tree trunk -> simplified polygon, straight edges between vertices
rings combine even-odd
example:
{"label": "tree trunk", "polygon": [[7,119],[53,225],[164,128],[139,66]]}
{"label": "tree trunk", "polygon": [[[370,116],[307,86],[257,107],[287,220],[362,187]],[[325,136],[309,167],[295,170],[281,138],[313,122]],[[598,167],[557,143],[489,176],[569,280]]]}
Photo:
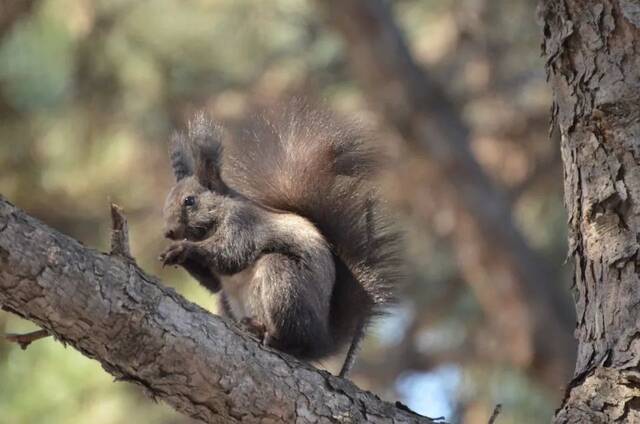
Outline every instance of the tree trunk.
{"label": "tree trunk", "polygon": [[544,28],[544,50],[549,78],[554,92],[554,114],[562,135],[561,149],[564,163],[565,196],[569,228],[569,255],[574,261],[574,290],[577,314],[578,357],[574,377],[555,419],[556,423],[621,423],[640,422],[640,285],[638,274],[640,210],[640,4],[631,0],[545,0],[540,7]]}
{"label": "tree trunk", "polygon": [[386,3],[381,0],[317,0],[326,11],[330,22],[343,36],[352,70],[372,105],[379,110],[383,121],[401,134],[411,148],[424,155],[437,178],[422,182],[437,197],[436,202],[454,210],[456,217],[453,239],[461,272],[472,288],[498,336],[500,343],[491,353],[495,361],[507,361],[526,370],[553,390],[561,390],[568,381],[575,354],[570,332],[573,320],[569,301],[564,299],[561,289],[552,278],[547,266],[529,246],[513,222],[510,207],[504,196],[492,182],[471,153],[469,146],[469,130],[446,93],[415,61]]}
{"label": "tree trunk", "polygon": [[[207,423],[305,423],[309,422],[380,423],[432,423],[429,419],[410,412],[403,405],[384,402],[369,392],[362,391],[349,382],[263,346],[240,331],[229,321],[213,315],[193,304],[147,275],[128,257],[125,234],[116,232],[111,256],[83,247],[79,242],[52,230],[0,198],[0,306],[41,326],[58,339],[71,345],[85,355],[96,360],[119,381],[128,381],[140,386],[150,398],[163,400],[180,412]],[[115,224],[124,232],[126,228],[113,209]]]}

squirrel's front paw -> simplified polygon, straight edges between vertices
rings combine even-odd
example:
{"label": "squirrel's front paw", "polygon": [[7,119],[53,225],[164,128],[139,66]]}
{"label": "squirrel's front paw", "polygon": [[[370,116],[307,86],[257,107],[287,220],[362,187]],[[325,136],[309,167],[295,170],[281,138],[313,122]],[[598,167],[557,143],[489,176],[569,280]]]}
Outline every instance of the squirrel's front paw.
{"label": "squirrel's front paw", "polygon": [[178,265],[182,264],[186,261],[187,257],[193,246],[191,242],[185,241],[181,241],[172,244],[159,256],[159,260],[163,263],[163,266],[172,265]]}

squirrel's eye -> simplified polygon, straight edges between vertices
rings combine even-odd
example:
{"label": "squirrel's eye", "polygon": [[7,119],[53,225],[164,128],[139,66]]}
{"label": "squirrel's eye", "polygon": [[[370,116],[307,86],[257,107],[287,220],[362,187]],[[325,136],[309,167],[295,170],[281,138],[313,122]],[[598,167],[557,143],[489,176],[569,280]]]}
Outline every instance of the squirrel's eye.
{"label": "squirrel's eye", "polygon": [[183,203],[184,206],[191,206],[195,205],[195,197],[193,196],[188,196],[184,198]]}

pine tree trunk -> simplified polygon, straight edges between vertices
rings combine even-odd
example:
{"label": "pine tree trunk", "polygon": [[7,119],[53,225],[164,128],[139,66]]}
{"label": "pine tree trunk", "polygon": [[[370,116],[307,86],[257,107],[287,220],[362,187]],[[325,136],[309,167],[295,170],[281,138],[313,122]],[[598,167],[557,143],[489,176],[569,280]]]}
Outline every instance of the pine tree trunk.
{"label": "pine tree trunk", "polygon": [[640,422],[640,284],[638,276],[638,236],[640,221],[640,5],[637,0],[596,1],[592,0],[544,0],[541,8],[544,30],[544,50],[549,78],[554,92],[554,115],[562,135],[561,149],[564,163],[564,185],[569,228],[569,257],[574,261],[574,289],[577,317],[576,335],[579,346],[574,378],[555,417],[555,423],[619,423]]}

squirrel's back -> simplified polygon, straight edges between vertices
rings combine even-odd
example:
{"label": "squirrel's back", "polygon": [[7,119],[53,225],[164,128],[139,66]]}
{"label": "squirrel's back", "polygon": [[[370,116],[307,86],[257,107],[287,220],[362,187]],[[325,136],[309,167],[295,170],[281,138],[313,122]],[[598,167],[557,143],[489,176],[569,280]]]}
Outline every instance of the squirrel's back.
{"label": "squirrel's back", "polygon": [[393,301],[399,275],[399,239],[379,205],[379,201],[371,181],[381,167],[382,154],[367,141],[364,132],[356,125],[345,124],[325,110],[311,107],[300,101],[295,101],[280,109],[264,112],[253,117],[249,125],[225,147],[223,176],[232,188],[257,203],[266,207],[297,214],[311,221],[331,245],[336,265],[336,282],[332,299],[332,324],[337,343],[344,343],[357,325],[365,325],[372,316],[382,313],[386,305]]}

